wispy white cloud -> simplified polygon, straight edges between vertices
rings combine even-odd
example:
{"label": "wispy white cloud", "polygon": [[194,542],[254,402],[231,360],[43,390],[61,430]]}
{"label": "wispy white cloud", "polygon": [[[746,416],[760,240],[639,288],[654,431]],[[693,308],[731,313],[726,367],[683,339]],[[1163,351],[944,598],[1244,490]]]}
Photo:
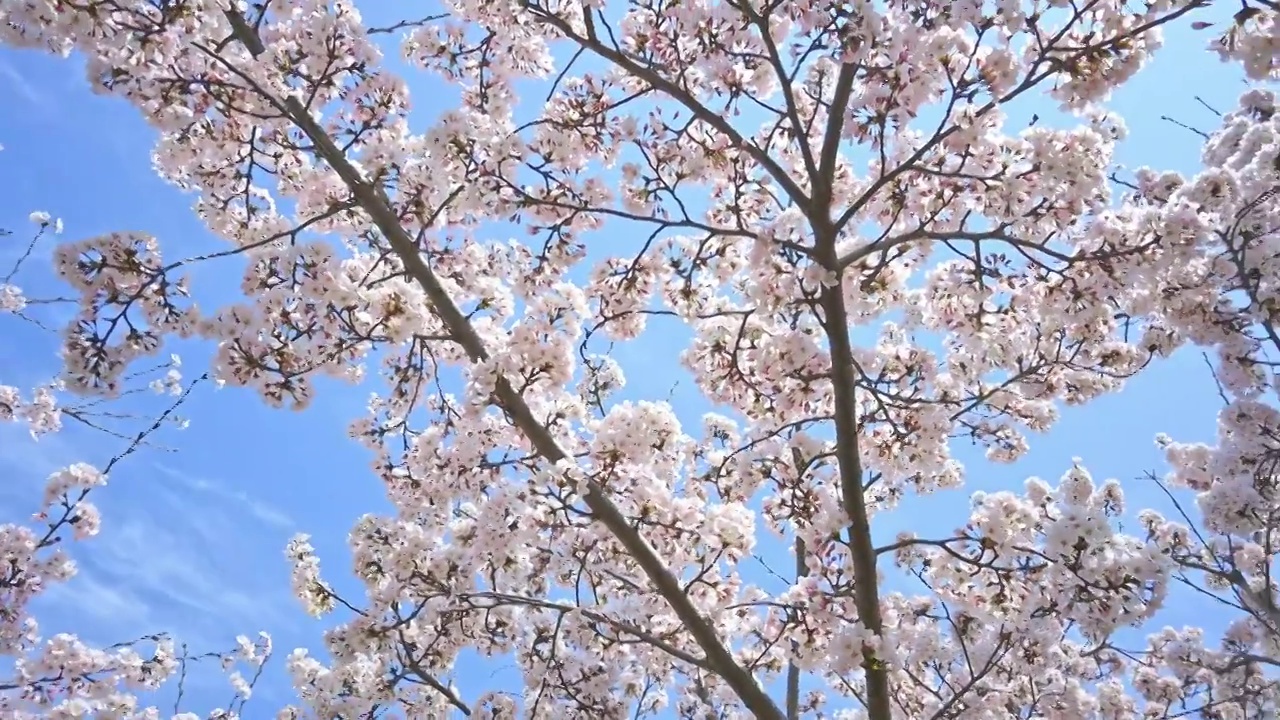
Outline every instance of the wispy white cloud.
{"label": "wispy white cloud", "polygon": [[25,102],[45,113],[51,113],[55,108],[52,98],[28,81],[20,72],[0,56],[0,78],[4,79],[4,84],[12,88]]}
{"label": "wispy white cloud", "polygon": [[32,438],[27,428],[19,423],[0,423],[0,497],[5,498],[4,507],[0,509],[0,522],[25,519],[26,515],[39,509],[32,504],[37,502],[45,480],[51,472],[72,462],[88,460],[84,457],[76,457],[76,446],[57,435],[44,435],[37,439]]}
{"label": "wispy white cloud", "polygon": [[[289,595],[282,536],[294,524],[286,514],[215,482],[192,477],[172,467],[139,463],[113,474],[112,483],[90,496],[102,510],[103,526],[99,536],[67,546],[80,571],[68,583],[52,586],[35,609],[45,630],[75,632],[96,643],[114,642],[166,630],[199,651],[224,649],[236,634],[263,631],[291,634],[304,618]],[[13,426],[0,425],[0,521],[24,520],[35,508],[43,478],[55,467],[79,460],[94,448],[53,435],[36,442]]]}
{"label": "wispy white cloud", "polygon": [[[278,584],[265,582],[264,575],[274,575],[283,582],[284,573],[270,573],[256,566],[261,556],[250,553],[245,542],[236,540],[237,528],[224,517],[188,505],[187,512],[166,522],[155,512],[145,519],[134,516],[120,523],[114,532],[104,534],[92,557],[94,566],[105,575],[114,578],[148,600],[153,612],[169,619],[201,618],[220,621],[196,628],[201,631],[218,631],[213,625],[242,632],[259,630],[246,625],[277,624],[290,620]],[[273,553],[271,565],[284,569],[283,558]],[[205,532],[215,526],[220,532]]]}
{"label": "wispy white cloud", "polygon": [[[288,594],[287,566],[279,549],[261,534],[251,532],[228,513],[166,490],[153,490],[147,503],[100,497],[104,522],[101,534],[71,550],[80,563],[78,575],[45,597],[53,629],[75,632],[100,645],[158,632],[167,632],[197,652],[225,650],[236,634],[252,635],[261,629],[284,637],[296,633],[304,618]],[[266,545],[275,552],[263,552]]]}
{"label": "wispy white cloud", "polygon": [[121,626],[144,626],[150,621],[148,605],[130,589],[105,580],[99,573],[81,568],[72,584],[63,583],[50,585],[43,598],[57,607],[74,608],[77,617],[81,619],[88,618],[92,620],[90,624],[112,634],[99,638],[91,638],[95,642],[108,643],[117,642],[123,639],[115,634],[114,628]]}
{"label": "wispy white cloud", "polygon": [[154,467],[166,476],[192,491],[203,494],[211,498],[233,506],[248,513],[253,518],[270,527],[282,530],[291,530],[296,526],[294,520],[284,512],[241,491],[232,489],[223,484],[205,479],[161,463],[155,463]]}

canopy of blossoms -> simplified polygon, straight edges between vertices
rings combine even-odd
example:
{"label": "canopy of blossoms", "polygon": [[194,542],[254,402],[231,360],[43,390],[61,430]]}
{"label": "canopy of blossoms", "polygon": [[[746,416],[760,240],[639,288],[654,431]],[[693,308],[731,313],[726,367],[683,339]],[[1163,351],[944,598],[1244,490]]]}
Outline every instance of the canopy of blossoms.
{"label": "canopy of blossoms", "polygon": [[[321,375],[357,381],[376,374],[381,389],[350,433],[368,448],[396,512],[362,517],[349,538],[363,597],[344,597],[325,579],[307,536],[289,543],[295,593],[313,616],[333,616],[323,658],[296,651],[286,660],[298,698],[278,718],[758,718],[975,719],[1273,718],[1280,695],[1280,601],[1272,574],[1280,525],[1280,321],[1280,117],[1273,83],[1280,75],[1280,8],[1268,0],[607,0],[447,0],[390,24],[374,24],[344,0],[0,0],[0,38],[8,45],[83,57],[93,89],[128,101],[156,129],[155,170],[194,197],[196,214],[226,246],[215,258],[166,255],[166,240],[131,231],[56,242],[54,265],[76,303],[57,384],[32,391],[0,385],[0,417],[52,432],[80,398],[116,398],[157,372],[159,390],[186,397],[176,369],[155,361],[168,337],[207,340],[211,378],[255,392],[268,404],[305,411]],[[991,462],[1012,462],[1070,406],[1119,391],[1133,375],[1188,345],[1209,349],[1224,402],[1215,446],[1165,439],[1171,489],[1195,493],[1195,517],[1142,511],[1140,528],[1119,529],[1125,493],[1078,464],[1006,492],[979,494],[954,533],[922,528],[883,545],[872,538],[877,515],[919,494],[962,489],[968,471],[952,454],[953,439],[978,442]],[[111,471],[79,464],[55,475],[33,524],[0,529],[9,576],[0,576],[0,650],[17,663],[0,696],[6,718],[160,717],[144,695],[184,666],[169,639],[100,651],[68,636],[40,637],[27,602],[73,569],[57,538],[92,535],[100,520],[85,498]],[[1153,168],[1118,176],[1111,160],[1127,129],[1106,107],[1111,96],[1159,52],[1196,53],[1240,66],[1250,85],[1203,139],[1203,168],[1191,178]],[[626,373],[609,351],[654,325],[683,326],[680,361],[719,412],[689,419],[664,400],[618,400]],[[1198,586],[1232,617],[1224,636],[1158,627],[1172,586]],[[465,698],[445,679],[463,652],[515,660],[522,684]],[[242,301],[206,307],[186,275],[193,265],[226,257],[243,262]],[[740,568],[760,543],[782,543],[795,558],[781,591]],[[422,121],[404,66],[457,87],[459,102]],[[1037,95],[1076,115],[1066,128],[1010,123],[1010,108]],[[241,638],[227,662],[260,669],[271,642]],[[0,284],[0,308],[19,318],[29,300],[12,277]],[[1169,26],[1195,27],[1208,47],[1162,47]],[[208,717],[239,717],[252,685],[236,670],[237,701]],[[1143,647],[1116,640],[1125,628],[1155,628]],[[890,573],[918,579],[910,593],[885,589]],[[633,248],[613,235],[625,226],[646,240]]]}

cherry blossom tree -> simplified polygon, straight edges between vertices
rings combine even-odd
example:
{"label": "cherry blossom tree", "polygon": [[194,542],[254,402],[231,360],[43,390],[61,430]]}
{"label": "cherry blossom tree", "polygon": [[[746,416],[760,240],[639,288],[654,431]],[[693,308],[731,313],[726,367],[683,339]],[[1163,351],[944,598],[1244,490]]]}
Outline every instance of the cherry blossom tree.
{"label": "cherry blossom tree", "polygon": [[[448,0],[435,13],[373,23],[348,1],[9,0],[0,9],[5,43],[83,55],[93,87],[131,102],[158,129],[157,171],[195,196],[195,210],[227,250],[174,261],[153,237],[127,232],[58,245],[55,263],[76,294],[80,314],[65,334],[65,384],[81,394],[111,393],[170,336],[211,340],[213,376],[280,406],[306,409],[318,374],[358,381],[372,368],[385,384],[351,434],[368,447],[396,514],[360,518],[350,542],[364,597],[342,597],[326,579],[305,535],[288,545],[295,591],[311,614],[335,616],[322,659],[297,650],[288,661],[300,702],[280,717],[469,717],[996,718],[1272,717],[1278,612],[1271,577],[1277,452],[1276,225],[1280,121],[1268,83],[1280,75],[1276,4],[1265,0],[998,0],[813,2],[809,0]],[[1119,531],[1123,489],[1074,466],[1055,485],[1033,478],[1022,492],[979,495],[959,532],[876,544],[873,519],[913,495],[961,488],[966,476],[952,441],[979,443],[992,463],[1016,460],[1066,405],[1086,404],[1187,344],[1212,348],[1225,403],[1216,447],[1167,443],[1172,484],[1198,493],[1199,520],[1145,514],[1138,536]],[[1237,63],[1255,85],[1206,137],[1203,172],[1191,179],[1152,170],[1112,177],[1111,158],[1126,129],[1105,102],[1160,49],[1169,24],[1197,27],[1220,59]],[[638,342],[649,325],[691,335],[679,358],[716,411],[689,428],[668,402],[619,399],[626,373],[609,348]],[[1117,633],[1150,625],[1179,582],[1235,608],[1223,641],[1192,631],[1160,630],[1143,649],[1121,646]],[[464,698],[446,677],[463,651],[516,660],[524,686]],[[183,275],[191,265],[225,257],[244,260],[243,302],[202,308]],[[409,65],[458,87],[459,101],[425,124],[410,121],[411,88],[384,53],[397,48]],[[743,573],[741,562],[765,542],[785,543],[795,560],[781,592]],[[1080,118],[1068,129],[1013,126],[1009,112],[1037,94]],[[914,596],[882,587],[896,565],[922,582]],[[634,252],[618,234],[644,238]]]}

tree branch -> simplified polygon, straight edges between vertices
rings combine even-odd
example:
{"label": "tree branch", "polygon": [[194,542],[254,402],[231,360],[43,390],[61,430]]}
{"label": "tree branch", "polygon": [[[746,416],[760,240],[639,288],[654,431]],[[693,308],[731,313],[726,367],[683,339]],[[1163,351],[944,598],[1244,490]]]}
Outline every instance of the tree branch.
{"label": "tree branch", "polygon": [[[283,108],[288,118],[315,144],[315,153],[334,169],[402,261],[407,275],[419,283],[434,311],[473,362],[486,362],[490,357],[481,338],[447,292],[436,275],[420,256],[416,242],[403,228],[384,191],[369,184],[297,98],[272,99]],[[735,660],[707,619],[698,611],[668,567],[597,482],[587,478],[584,500],[590,509],[638,563],[657,590],[670,606],[704,651],[709,666],[728,683],[749,710],[760,720],[785,720],[783,714],[750,673]],[[538,420],[526,402],[505,377],[499,376],[494,386],[497,402],[540,455],[551,464],[571,460],[549,429]],[[238,11],[226,11],[236,37],[251,53],[260,54],[264,49],[261,40]]]}

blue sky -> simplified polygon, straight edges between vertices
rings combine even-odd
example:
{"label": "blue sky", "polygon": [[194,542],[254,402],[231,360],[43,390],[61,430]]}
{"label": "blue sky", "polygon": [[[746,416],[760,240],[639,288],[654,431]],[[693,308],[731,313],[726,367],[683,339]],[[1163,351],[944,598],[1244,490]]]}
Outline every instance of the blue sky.
{"label": "blue sky", "polygon": [[[346,437],[347,422],[362,415],[369,390],[322,381],[316,402],[306,413],[270,410],[247,389],[203,387],[183,408],[191,428],[164,436],[174,452],[149,453],[123,464],[97,500],[104,513],[103,533],[77,550],[82,572],[71,583],[50,593],[39,609],[48,631],[69,630],[104,644],[159,630],[170,630],[199,650],[230,647],[235,634],[269,630],[275,637],[279,661],[294,646],[316,647],[323,624],[307,618],[289,595],[284,543],[293,532],[310,532],[330,578],[349,588],[345,537],[358,515],[388,508],[381,489],[367,469],[369,455]],[[27,213],[41,208],[64,220],[66,240],[114,230],[140,230],[156,235],[173,258],[221,248],[189,211],[192,200],[155,178],[149,164],[153,133],[125,102],[90,94],[77,61],[3,49],[0,53],[0,170],[0,226],[19,231],[0,245],[0,267],[8,267],[28,229]],[[1182,440],[1212,440],[1218,399],[1203,361],[1197,352],[1186,352],[1149,370],[1122,393],[1066,413],[1051,434],[1033,439],[1031,454],[1013,466],[994,466],[962,450],[969,472],[968,491],[1018,487],[1029,474],[1055,480],[1079,455],[1099,478],[1121,478],[1135,507],[1168,506],[1156,489],[1137,477],[1163,466],[1151,439],[1160,431]],[[1219,108],[1229,108],[1243,88],[1238,73],[1201,51],[1208,35],[1181,29],[1169,33],[1171,47],[1110,103],[1129,123],[1130,137],[1120,150],[1120,163],[1192,171],[1199,150],[1195,136],[1160,119],[1165,114],[1208,128],[1215,119],[1192,98],[1196,93]],[[0,425],[0,521],[23,519],[33,508],[44,478],[53,467],[77,460],[103,463],[118,449],[118,442],[73,430],[34,443],[18,428]],[[682,375],[671,343],[652,331],[621,358],[630,380],[629,397],[666,398],[669,394],[690,427],[707,408],[688,379],[672,386]],[[11,320],[0,320],[0,382],[27,387],[49,378],[56,364],[54,339]],[[948,493],[905,503],[880,531],[889,534],[905,523],[949,528],[964,522],[967,494]],[[260,686],[246,716],[265,717],[291,694],[274,672]],[[216,677],[188,690],[193,711],[226,703],[230,688]],[[196,278],[207,288],[228,280],[236,287],[237,266],[205,269]],[[202,372],[210,351],[200,346],[180,348],[188,376]],[[1035,99],[1016,106],[1018,115],[1054,115],[1051,106]],[[47,267],[34,266],[25,284],[35,292],[48,288]],[[483,689],[491,668],[458,681],[467,694]],[[1193,621],[1197,607],[1173,607],[1166,620],[1174,625]],[[418,98],[448,97],[438,86],[411,84]]]}

